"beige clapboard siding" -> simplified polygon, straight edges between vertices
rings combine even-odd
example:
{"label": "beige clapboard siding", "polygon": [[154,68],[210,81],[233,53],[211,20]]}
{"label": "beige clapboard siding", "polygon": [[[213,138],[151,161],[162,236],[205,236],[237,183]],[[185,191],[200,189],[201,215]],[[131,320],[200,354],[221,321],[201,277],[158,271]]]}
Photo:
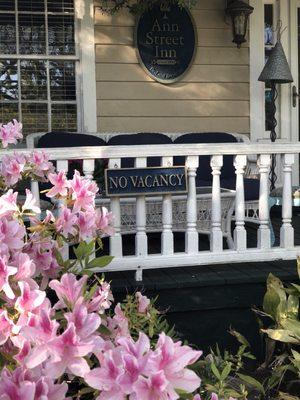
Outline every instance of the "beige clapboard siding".
{"label": "beige clapboard siding", "polygon": [[[133,38],[134,32],[134,27],[114,26],[95,26],[95,43],[102,45],[116,44],[121,45],[128,45],[132,46],[134,42]],[[197,29],[198,35],[198,45],[205,47],[236,47],[232,42],[232,33],[229,28],[225,29],[206,29],[201,28]]]}
{"label": "beige clapboard siding", "polygon": [[[249,49],[244,47],[238,50],[234,47],[215,47],[211,48],[207,47],[199,47],[198,45],[194,62],[195,65],[248,65],[249,59]],[[121,45],[96,45],[96,63],[118,63],[125,64],[127,63],[131,64],[135,63],[138,64],[135,48],[133,46]]]}
{"label": "beige clapboard siding", "polygon": [[[95,35],[98,127],[98,131],[164,131],[232,131],[249,134],[249,53],[248,44],[238,51],[232,41],[231,25],[226,23],[224,14],[225,0],[199,0],[192,11],[197,29],[198,39],[197,49],[193,65],[180,81],[171,85],[164,85],[154,81],[139,65],[134,46],[134,32],[135,18],[124,11],[112,16],[104,15],[95,7]],[[95,0],[96,6],[99,0]]]}
{"label": "beige clapboard siding", "polygon": [[[193,65],[189,71],[184,76],[181,80],[181,82],[249,82],[249,70],[248,66],[232,66],[216,65],[218,66],[210,65]],[[151,77],[145,74],[140,65],[134,64],[98,64],[96,70],[97,81],[128,81],[132,82],[136,81],[141,82],[146,81],[152,81]]]}
{"label": "beige clapboard siding", "polygon": [[[195,26],[198,28],[206,28],[210,29],[213,25],[214,28],[226,28],[226,25],[223,10],[193,10],[191,13],[194,19]],[[129,14],[125,11],[122,11],[112,16],[107,14],[103,14],[99,9],[95,8],[95,25],[108,26],[113,26],[134,27],[136,18]]]}
{"label": "beige clapboard siding", "polygon": [[185,132],[192,131],[197,132],[222,131],[246,133],[249,133],[249,119],[245,117],[226,117],[212,117],[204,118],[182,117],[179,118],[174,116],[175,117],[152,117],[154,118],[148,117],[104,117],[98,118],[98,130],[105,132],[139,132],[143,131],[158,132]]}
{"label": "beige clapboard siding", "polygon": [[246,83],[184,83],[180,82],[170,85],[163,85],[157,82],[151,81],[153,82],[97,82],[97,99],[101,100],[134,99],[145,100],[149,99],[158,100],[217,100],[221,101],[226,100],[249,100],[249,85]]}
{"label": "beige clapboard siding", "polygon": [[141,117],[153,117],[157,116],[164,117],[171,117],[175,115],[179,117],[245,117],[249,116],[249,101],[209,101],[189,100],[185,101],[175,100],[162,100],[158,101],[154,100],[146,100],[142,101],[138,100],[103,100],[98,102],[98,116],[111,117],[120,117],[124,116]]}

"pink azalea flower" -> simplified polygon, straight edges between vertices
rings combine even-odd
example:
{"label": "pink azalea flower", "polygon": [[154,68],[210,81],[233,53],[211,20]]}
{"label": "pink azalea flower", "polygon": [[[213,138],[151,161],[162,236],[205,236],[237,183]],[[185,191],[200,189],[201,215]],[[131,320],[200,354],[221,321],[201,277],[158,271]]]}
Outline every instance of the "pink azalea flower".
{"label": "pink azalea flower", "polygon": [[0,254],[9,254],[10,250],[12,252],[21,249],[24,245],[24,237],[26,232],[24,226],[19,224],[19,222],[15,220],[10,220],[5,217],[0,219]]}
{"label": "pink azalea flower", "polygon": [[76,376],[84,377],[90,370],[87,361],[83,358],[93,351],[94,346],[93,342],[86,342],[80,339],[76,334],[76,330],[74,324],[71,322],[65,332],[60,336],[52,340],[49,344],[53,353],[52,358],[52,362],[48,362],[45,369],[47,376],[54,378],[58,378],[64,373],[70,373]]}
{"label": "pink azalea flower", "polygon": [[71,400],[71,398],[67,398],[66,395],[68,388],[68,387],[67,383],[63,383],[59,384],[58,383],[54,383],[52,379],[48,377],[42,377],[37,381],[36,385],[36,389],[35,400]]}
{"label": "pink azalea flower", "polygon": [[146,313],[150,304],[150,300],[145,296],[143,296],[140,292],[136,292],[136,297],[138,300],[138,312],[144,314]]}
{"label": "pink azalea flower", "polygon": [[59,299],[59,303],[56,303],[55,308],[73,308],[77,302],[83,300],[83,294],[87,279],[86,275],[79,280],[77,280],[74,274],[67,273],[62,276],[60,282],[57,280],[53,280],[48,284],[51,289],[55,290],[56,294]]}
{"label": "pink azalea flower", "polygon": [[22,172],[24,171],[25,163],[26,165],[26,160],[24,156],[21,156],[17,154],[12,155],[14,156],[3,156],[2,158],[2,162],[0,165],[0,173],[4,178],[5,184],[8,186],[12,186],[16,184],[22,177]]}
{"label": "pink azalea flower", "polygon": [[51,183],[53,186],[46,195],[47,197],[51,198],[57,196],[67,196],[68,192],[68,183],[65,171],[60,171],[58,174],[54,173],[53,174],[49,174],[48,178]]}
{"label": "pink azalea flower", "polygon": [[88,240],[92,238],[95,234],[95,216],[93,212],[85,211],[79,211],[78,216],[77,224],[79,231],[79,239],[84,240]]}
{"label": "pink azalea flower", "polygon": [[6,344],[7,339],[10,337],[14,323],[9,319],[8,315],[7,310],[4,310],[0,309],[0,346],[2,346],[5,342]]}
{"label": "pink azalea flower", "polygon": [[128,320],[124,314],[121,308],[120,304],[117,304],[114,310],[114,316],[111,318],[110,316],[107,320],[108,329],[111,331],[111,335],[116,339],[122,337],[130,337],[129,327],[128,324]]}
{"label": "pink azalea flower", "polygon": [[198,394],[196,394],[193,398],[193,400],[201,400],[201,396]]}
{"label": "pink azalea flower", "polygon": [[96,222],[95,222],[97,229],[98,229],[103,233],[108,235],[112,235],[114,233],[114,229],[111,225],[113,221],[113,214],[110,212],[104,207],[100,208],[102,209],[97,209],[96,212]]}
{"label": "pink azalea flower", "polygon": [[23,280],[21,281],[29,280],[34,275],[36,267],[33,261],[28,255],[29,254],[22,253],[18,253],[14,260],[14,264],[17,268],[17,272],[15,276],[14,275],[14,280],[19,281]]}
{"label": "pink azalea flower", "polygon": [[5,148],[10,144],[17,144],[17,140],[23,138],[22,131],[22,124],[17,122],[14,118],[13,122],[9,122],[8,124],[4,125],[0,125],[0,139],[2,143],[2,147]]}
{"label": "pink azalea flower", "polygon": [[2,257],[0,257],[0,291],[3,291],[8,298],[10,299],[14,299],[15,295],[9,283],[9,276],[15,275],[17,272],[17,268],[10,266],[7,265],[6,260]]}
{"label": "pink azalea flower", "polygon": [[74,202],[73,209],[76,212],[82,210],[94,209],[95,193],[95,185],[91,185],[89,180],[85,178],[80,176],[79,172],[75,170],[73,178],[70,182],[70,190],[72,198]]}
{"label": "pink azalea flower", "polygon": [[134,385],[134,391],[135,393],[134,400],[142,399],[145,400],[175,400],[179,399],[179,396],[174,390],[168,383],[168,381],[165,376],[163,371],[158,371],[148,378],[140,376],[138,380]]}
{"label": "pink azalea flower", "polygon": [[18,192],[13,192],[12,188],[0,197],[0,218],[11,215],[14,213],[19,211],[17,204],[17,200]]}
{"label": "pink azalea flower", "polygon": [[49,156],[45,152],[37,151],[33,151],[29,157],[28,156],[28,161],[31,165],[31,170],[32,174],[36,177],[43,178],[53,171],[53,165],[49,160]]}
{"label": "pink azalea flower", "polygon": [[15,370],[16,371],[11,372],[5,368],[2,371],[0,377],[0,399],[7,400],[35,400],[35,392],[36,386],[34,381],[32,381],[26,372],[20,367]]}
{"label": "pink azalea flower", "polygon": [[100,368],[96,368],[86,374],[84,378],[88,385],[96,389],[107,392],[107,396],[111,392],[116,392],[116,396],[124,396],[118,398],[124,399],[125,395],[121,388],[117,384],[117,380],[119,376],[123,373],[123,364],[122,355],[120,349],[116,348],[104,353],[102,359]]}
{"label": "pink azalea flower", "polygon": [[46,293],[37,289],[32,290],[27,282],[22,282],[22,281],[18,283],[21,291],[21,296],[18,297],[15,304],[15,308],[21,313],[24,313],[31,312],[37,308],[44,302],[46,295]]}
{"label": "pink azalea flower", "polygon": [[106,282],[102,282],[95,292],[92,298],[88,303],[87,306],[88,312],[97,312],[101,314],[106,310],[110,308],[111,305],[114,300],[110,287],[110,284]]}
{"label": "pink azalea flower", "polygon": [[75,226],[77,223],[77,215],[75,214],[69,209],[65,206],[62,206],[60,209],[59,216],[57,220],[56,221],[56,228],[58,232],[63,234],[67,238],[69,234],[75,236],[76,234],[76,230]]}
{"label": "pink azalea flower", "polygon": [[41,212],[40,208],[36,205],[36,200],[30,190],[26,189],[25,188],[26,194],[26,198],[24,203],[22,207],[22,211],[23,213],[26,211],[31,211],[37,214],[40,214]]}
{"label": "pink azalea flower", "polygon": [[82,339],[88,340],[92,340],[96,337],[95,334],[96,331],[99,327],[101,323],[101,319],[98,314],[94,313],[88,314],[87,307],[81,304],[76,304],[72,313],[65,313],[65,317],[70,325],[71,322],[73,322],[76,329],[76,334]]}
{"label": "pink azalea flower", "polygon": [[201,380],[194,372],[186,368],[189,365],[194,364],[203,353],[200,351],[196,351],[187,346],[182,346],[180,342],[174,343],[172,339],[161,332],[156,348],[155,355],[151,361],[153,362],[152,368],[159,370],[163,370],[167,379],[173,387],[175,389],[179,389],[188,392],[188,393],[193,392],[200,386]]}

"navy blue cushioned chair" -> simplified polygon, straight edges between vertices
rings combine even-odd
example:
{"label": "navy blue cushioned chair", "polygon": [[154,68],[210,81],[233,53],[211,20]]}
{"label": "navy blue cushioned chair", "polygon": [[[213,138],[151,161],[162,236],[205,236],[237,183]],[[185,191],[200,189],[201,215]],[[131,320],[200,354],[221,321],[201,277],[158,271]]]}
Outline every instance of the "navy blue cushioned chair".
{"label": "navy blue cushioned chair", "polygon": [[[126,134],[122,135],[122,134],[114,136],[110,138],[107,144],[113,146],[118,145],[122,146],[135,145],[166,144],[173,144],[172,140],[167,136],[163,134],[157,133],[136,133],[134,134]],[[161,157],[147,157],[147,167],[157,167],[161,165]],[[123,158],[121,162],[121,168],[134,168],[134,158]],[[163,148],[162,153],[163,155]]]}
{"label": "navy blue cushioned chair", "polygon": [[[207,143],[237,143],[237,139],[231,134],[220,132],[207,133],[190,133],[177,137],[174,142],[175,143],[187,144],[196,143],[200,144]],[[221,182],[221,187],[229,189],[235,190],[236,186],[236,180],[235,169],[233,163],[233,156],[229,155],[223,156],[223,165],[220,178]],[[196,187],[207,186],[212,186],[212,179],[210,163],[210,156],[199,156],[199,166],[196,173]],[[259,180],[255,179],[250,179],[244,178],[245,198],[246,201],[257,200],[259,197]],[[184,157],[174,157],[174,165],[185,165]]]}
{"label": "navy blue cushioned chair", "polygon": [[[107,146],[106,142],[101,138],[92,135],[64,132],[53,132],[55,131],[44,134],[38,141],[36,148],[47,148],[70,147],[93,146]],[[95,170],[94,177],[100,187],[103,186],[103,170],[106,166],[108,160],[95,160]],[[79,170],[82,174],[82,160],[74,160],[69,162],[69,167],[68,176],[70,179],[73,175],[75,169]],[[49,184],[41,184],[41,189],[43,190],[49,188]],[[80,159],[80,154],[78,154],[78,158]]]}

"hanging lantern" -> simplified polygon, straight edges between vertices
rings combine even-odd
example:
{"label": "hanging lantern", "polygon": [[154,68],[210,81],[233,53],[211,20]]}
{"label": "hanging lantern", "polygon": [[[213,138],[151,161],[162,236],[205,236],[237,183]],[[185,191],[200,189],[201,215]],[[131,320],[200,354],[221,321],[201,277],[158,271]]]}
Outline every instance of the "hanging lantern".
{"label": "hanging lantern", "polygon": [[226,9],[225,10],[226,15],[231,17],[233,36],[233,42],[236,43],[238,48],[240,48],[242,43],[246,42],[245,38],[247,33],[249,15],[253,12],[254,8],[240,0],[228,0]]}

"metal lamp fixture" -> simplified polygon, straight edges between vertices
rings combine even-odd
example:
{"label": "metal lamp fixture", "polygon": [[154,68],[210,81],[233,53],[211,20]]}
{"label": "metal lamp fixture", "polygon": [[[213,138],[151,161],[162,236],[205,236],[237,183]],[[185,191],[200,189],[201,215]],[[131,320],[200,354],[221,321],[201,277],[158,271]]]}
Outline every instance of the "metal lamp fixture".
{"label": "metal lamp fixture", "polygon": [[[284,84],[293,82],[293,78],[280,40],[279,40],[274,47],[271,52],[267,62],[264,67],[258,79],[259,81],[267,83],[271,87],[270,100],[270,115],[268,119],[268,122],[271,128],[270,136],[271,142],[275,142],[277,137],[276,130],[277,123],[276,116],[276,100],[278,96],[278,92],[276,86],[278,84]],[[272,159],[270,174],[270,190],[274,190],[277,177],[275,172],[276,164],[276,158],[273,154]]]}
{"label": "metal lamp fixture", "polygon": [[240,48],[242,43],[246,42],[246,36],[247,32],[249,15],[254,11],[254,8],[244,2],[240,0],[227,0],[227,3],[225,11],[226,15],[230,16],[232,24],[233,36],[233,42],[236,43],[238,48]]}

